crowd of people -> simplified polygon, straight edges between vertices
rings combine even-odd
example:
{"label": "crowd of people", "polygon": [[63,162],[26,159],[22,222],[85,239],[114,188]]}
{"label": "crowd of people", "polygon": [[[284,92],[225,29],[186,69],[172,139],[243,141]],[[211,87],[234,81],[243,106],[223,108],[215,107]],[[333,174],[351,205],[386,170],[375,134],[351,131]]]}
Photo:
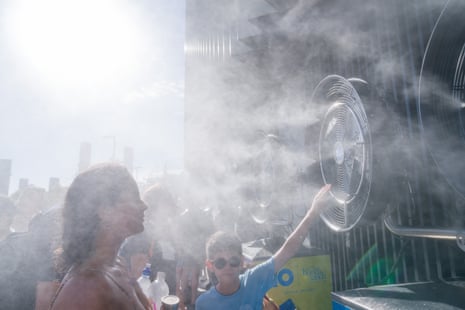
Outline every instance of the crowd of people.
{"label": "crowd of people", "polygon": [[[277,252],[268,260],[248,270],[244,270],[241,241],[233,231],[218,231],[210,217],[205,215],[199,208],[186,207],[187,198],[182,205],[168,187],[159,183],[148,186],[140,193],[140,188],[128,170],[123,165],[112,163],[102,163],[91,167],[77,175],[68,188],[52,193],[32,187],[10,196],[0,196],[0,309],[152,309],[152,304],[144,294],[138,284],[137,279],[148,262],[152,267],[152,280],[159,270],[165,273],[170,295],[179,296],[179,309],[262,309],[266,300],[266,292],[275,285],[276,274],[290,258],[294,256],[308,233],[309,228],[318,216],[329,186],[324,186],[315,197],[306,215]],[[199,285],[199,279],[207,276],[207,285]]]}

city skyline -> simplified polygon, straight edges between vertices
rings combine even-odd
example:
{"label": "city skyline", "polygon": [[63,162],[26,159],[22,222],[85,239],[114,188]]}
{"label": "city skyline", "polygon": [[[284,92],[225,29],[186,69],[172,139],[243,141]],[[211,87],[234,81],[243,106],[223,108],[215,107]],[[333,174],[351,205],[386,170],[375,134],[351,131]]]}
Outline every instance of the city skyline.
{"label": "city skyline", "polygon": [[47,0],[36,3],[26,0],[1,2],[0,19],[0,44],[5,47],[0,52],[0,107],[3,112],[0,116],[0,158],[12,160],[10,187],[10,195],[17,187],[20,179],[27,178],[30,184],[47,188],[49,178],[59,178],[62,185],[69,184],[78,169],[80,143],[87,142],[92,145],[92,163],[113,160],[122,160],[124,148],[134,149],[134,167],[137,171],[137,177],[142,180],[167,169],[183,169],[184,71],[184,1],[142,1],[135,3],[120,1],[67,1]]}

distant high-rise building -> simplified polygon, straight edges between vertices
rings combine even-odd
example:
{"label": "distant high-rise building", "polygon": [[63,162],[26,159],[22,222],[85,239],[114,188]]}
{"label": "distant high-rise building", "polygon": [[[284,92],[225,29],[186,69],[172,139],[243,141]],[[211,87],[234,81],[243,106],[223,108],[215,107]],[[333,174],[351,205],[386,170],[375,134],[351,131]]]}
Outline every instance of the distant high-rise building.
{"label": "distant high-rise building", "polygon": [[49,192],[52,192],[60,188],[60,179],[56,177],[50,177],[49,180]]}
{"label": "distant high-rise building", "polygon": [[12,161],[8,159],[0,159],[0,194],[8,195],[9,191],[10,178],[11,174],[11,169]]}
{"label": "distant high-rise building", "polygon": [[124,161],[123,159],[124,164],[131,173],[133,173],[133,169],[134,153],[133,148],[129,147],[125,147],[124,150]]}
{"label": "distant high-rise building", "polygon": [[22,190],[28,187],[29,185],[29,180],[26,178],[21,178],[19,179],[18,190]]}
{"label": "distant high-rise building", "polygon": [[89,167],[91,163],[91,144],[87,142],[82,142],[80,146],[79,166],[78,167],[79,172],[81,172]]}

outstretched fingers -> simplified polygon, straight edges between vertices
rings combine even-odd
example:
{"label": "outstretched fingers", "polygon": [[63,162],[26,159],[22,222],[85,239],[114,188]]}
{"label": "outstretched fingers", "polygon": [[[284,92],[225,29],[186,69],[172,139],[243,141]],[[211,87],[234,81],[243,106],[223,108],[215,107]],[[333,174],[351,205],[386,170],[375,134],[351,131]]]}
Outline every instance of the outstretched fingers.
{"label": "outstretched fingers", "polygon": [[312,203],[312,209],[316,211],[320,212],[323,207],[327,205],[328,205],[328,200],[330,196],[328,194],[331,188],[331,184],[325,184],[319,191],[315,196]]}

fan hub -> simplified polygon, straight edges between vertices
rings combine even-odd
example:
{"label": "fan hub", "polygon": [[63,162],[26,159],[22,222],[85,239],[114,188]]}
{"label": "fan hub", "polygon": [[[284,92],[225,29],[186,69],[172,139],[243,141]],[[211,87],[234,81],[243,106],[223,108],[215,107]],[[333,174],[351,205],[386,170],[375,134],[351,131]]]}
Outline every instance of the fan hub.
{"label": "fan hub", "polygon": [[337,141],[334,146],[334,159],[335,161],[338,165],[342,165],[344,161],[345,153],[343,143],[339,141]]}

